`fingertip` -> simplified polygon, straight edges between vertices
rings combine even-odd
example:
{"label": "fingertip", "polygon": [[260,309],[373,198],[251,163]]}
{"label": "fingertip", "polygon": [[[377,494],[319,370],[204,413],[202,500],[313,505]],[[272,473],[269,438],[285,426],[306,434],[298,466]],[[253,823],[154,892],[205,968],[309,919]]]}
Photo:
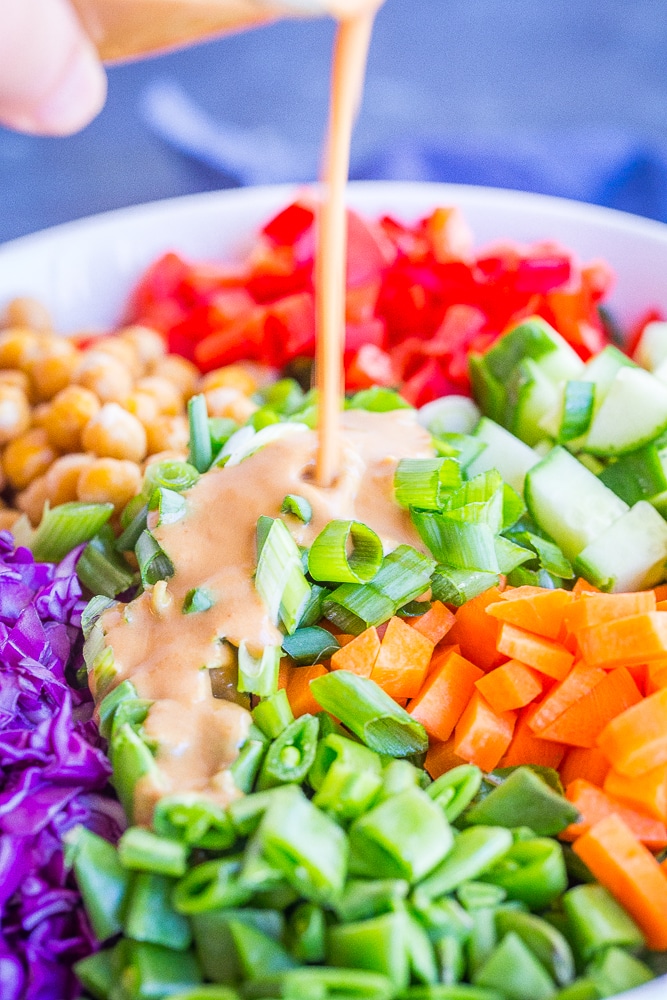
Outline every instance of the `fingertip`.
{"label": "fingertip", "polygon": [[107,77],[95,50],[85,39],[73,51],[63,68],[63,72],[53,88],[43,101],[35,105],[29,116],[32,126],[29,131],[44,135],[60,136],[71,135],[89,124],[100,112],[105,103],[107,91]]}

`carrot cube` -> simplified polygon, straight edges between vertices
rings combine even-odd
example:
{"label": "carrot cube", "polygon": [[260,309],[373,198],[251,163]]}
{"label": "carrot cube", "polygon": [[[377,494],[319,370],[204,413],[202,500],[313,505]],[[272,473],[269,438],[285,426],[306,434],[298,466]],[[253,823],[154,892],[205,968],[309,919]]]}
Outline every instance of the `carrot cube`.
{"label": "carrot cube", "polygon": [[401,617],[395,616],[389,622],[372,669],[371,678],[389,695],[396,698],[412,698],[418,694],[424,682],[433,653],[434,645],[432,641],[410,626]]}
{"label": "carrot cube", "polygon": [[613,769],[608,772],[603,784],[603,788],[606,793],[623,803],[667,823],[667,764],[663,764],[637,777],[631,777],[624,775]]}
{"label": "carrot cube", "polygon": [[363,677],[369,678],[380,650],[380,640],[376,629],[372,627],[365,630],[334,653],[331,658],[331,670],[344,669]]}
{"label": "carrot cube", "polygon": [[485,771],[491,771],[497,766],[510,745],[517,714],[509,711],[501,714],[495,712],[479,692],[475,691],[456,726],[453,751],[465,760],[478,766]]}
{"label": "carrot cube", "polygon": [[594,746],[600,734],[608,723],[642,700],[641,694],[628,671],[621,667],[609,673],[587,694],[572,705],[549,726],[540,732],[541,737],[576,746],[589,748]]}
{"label": "carrot cube", "polygon": [[543,683],[538,673],[517,660],[511,660],[506,663],[494,669],[476,682],[476,687],[489,703],[494,710],[499,713],[520,708],[532,702],[542,691]]}
{"label": "carrot cube", "polygon": [[410,620],[411,626],[431,641],[435,647],[452,628],[455,622],[455,616],[441,601],[434,601],[428,611],[425,614]]}
{"label": "carrot cube", "polygon": [[631,777],[635,777],[662,764],[667,762],[667,687],[631,706],[616,718],[612,719],[599,735],[598,744],[608,758],[615,769]]}
{"label": "carrot cube", "polygon": [[500,664],[507,658],[498,651],[497,644],[499,625],[498,621],[486,613],[486,608],[502,599],[500,589],[493,587],[462,605],[456,612],[454,625],[448,635],[448,642],[460,645],[462,655],[479,666],[483,671],[487,671]]}
{"label": "carrot cube", "polygon": [[566,786],[566,798],[573,804],[580,814],[582,820],[567,827],[560,835],[563,840],[572,841],[586,832],[599,821],[610,815],[618,815],[632,832],[636,838],[650,849],[657,851],[667,846],[667,828],[664,823],[622,805],[593,784],[581,779],[577,779]]}
{"label": "carrot cube", "polygon": [[534,634],[508,623],[503,623],[500,629],[497,645],[498,651],[527,665],[557,680],[562,680],[568,673],[574,660],[574,655],[558,643]]}
{"label": "carrot cube", "polygon": [[571,593],[561,589],[549,590],[526,586],[503,592],[503,600],[487,607],[487,613],[500,620],[515,625],[535,634],[554,640],[558,638],[561,631],[564,611],[576,600]]}
{"label": "carrot cube", "polygon": [[444,742],[450,737],[459,719],[474,693],[476,681],[483,676],[483,671],[456,652],[450,651],[443,655],[436,653],[433,659],[438,663],[429,674],[418,696],[409,703],[407,711],[424,726],[429,736]]}
{"label": "carrot cube", "polygon": [[598,747],[586,748],[572,747],[567,752],[560,766],[559,770],[562,783],[566,787],[572,782],[579,779],[585,780],[594,785],[601,787],[611,768],[606,757]]}
{"label": "carrot cube", "polygon": [[516,724],[511,742],[507,751],[500,762],[500,766],[507,767],[528,764],[533,764],[556,769],[560,764],[567,748],[562,744],[542,739],[535,735],[530,724],[534,706],[529,706],[520,713]]}

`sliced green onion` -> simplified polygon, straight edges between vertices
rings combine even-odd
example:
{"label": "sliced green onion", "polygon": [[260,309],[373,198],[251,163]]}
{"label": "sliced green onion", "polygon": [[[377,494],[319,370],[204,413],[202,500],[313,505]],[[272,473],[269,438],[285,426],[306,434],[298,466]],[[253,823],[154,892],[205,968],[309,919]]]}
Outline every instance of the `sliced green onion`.
{"label": "sliced green onion", "polygon": [[[288,529],[282,520],[274,518],[261,544],[255,578],[255,587],[266,607],[271,620],[276,624],[281,620],[288,634],[294,633],[310,594],[310,588],[303,571],[300,552]],[[258,532],[264,533],[266,526],[264,519],[260,518],[258,524]]]}
{"label": "sliced green onion", "polygon": [[322,619],[323,615],[323,607],[324,601],[330,592],[328,589],[317,584],[313,584],[308,598],[302,609],[300,617],[297,624],[298,628],[305,628],[314,625]]}
{"label": "sliced green onion", "polygon": [[256,530],[257,561],[259,561],[263,548],[273,523],[274,519],[265,515],[260,515],[257,521]]}
{"label": "sliced green onion", "polygon": [[[312,543],[309,554],[308,565],[310,574],[317,582],[360,583],[367,583],[371,581],[381,566],[383,555],[382,544],[376,533],[362,522],[351,520],[335,520],[328,523]],[[350,546],[352,550],[348,556]]]}
{"label": "sliced green onion", "polygon": [[435,436],[433,442],[437,454],[446,457],[452,457],[457,459],[464,472],[484,450],[486,446],[483,441],[473,435],[454,433],[447,433]]}
{"label": "sliced green onion", "polygon": [[144,474],[143,496],[147,499],[151,497],[155,489],[162,487],[179,492],[186,490],[195,485],[199,478],[199,473],[195,467],[183,461],[173,460],[166,460],[159,462],[155,462],[148,465]]}
{"label": "sliced green onion", "polygon": [[135,687],[129,680],[125,680],[104,697],[99,704],[97,709],[97,713],[99,721],[98,726],[100,734],[106,739],[109,739],[115,714],[120,705],[125,701],[138,699],[138,695]]}
{"label": "sliced green onion", "polygon": [[274,740],[281,734],[286,727],[294,721],[294,717],[284,689],[280,689],[274,695],[258,704],[252,711],[253,720],[255,724],[269,740]]}
{"label": "sliced green onion", "polygon": [[508,484],[504,482],[503,489],[502,528],[505,530],[513,526],[526,512],[526,508],[523,500],[515,490]]}
{"label": "sliced green onion", "polygon": [[278,414],[288,415],[296,411],[302,406],[304,399],[304,394],[298,382],[292,378],[283,378],[261,389],[257,396],[256,402],[268,406]]}
{"label": "sliced green onion", "polygon": [[188,591],[184,599],[182,610],[184,614],[188,614],[202,612],[208,610],[214,606],[216,602],[215,597],[205,587],[197,587]]}
{"label": "sliced green onion", "polygon": [[308,524],[312,518],[312,506],[306,498],[296,494],[287,494],[284,499],[281,508],[281,513],[287,513],[292,514],[300,519],[303,523]]}
{"label": "sliced green onion", "polygon": [[527,549],[500,535],[495,538],[495,549],[500,573],[505,574],[509,574],[518,567],[534,558],[532,551]]}
{"label": "sliced green onion", "polygon": [[462,484],[461,488],[450,498],[450,509],[464,506],[469,503],[485,502],[494,498],[503,485],[502,478],[497,470],[493,469],[481,473]]}
{"label": "sliced green onion", "polygon": [[239,646],[238,655],[238,692],[255,694],[264,698],[274,695],[278,688],[278,672],[282,652],[280,646],[266,646],[259,657],[253,656],[248,649],[246,642],[242,640]]}
{"label": "sliced green onion", "polygon": [[394,480],[395,501],[403,507],[416,507],[422,509],[437,510],[442,506],[444,494],[461,488],[461,475],[459,463],[454,458],[437,458],[433,459],[402,459],[396,469]]}
{"label": "sliced green onion", "polygon": [[87,545],[77,563],[77,574],[82,585],[92,593],[110,598],[125,592],[137,582],[137,575],[125,559],[116,549],[114,533],[110,525],[105,525],[100,531]]}
{"label": "sliced green onion", "polygon": [[230,766],[229,770],[237,788],[246,795],[252,792],[266,752],[266,746],[263,741],[255,740],[247,740],[236,759]]}
{"label": "sliced green onion", "polygon": [[444,565],[438,565],[431,579],[431,586],[433,598],[442,602],[458,607],[492,587],[498,584],[499,580],[498,574],[472,570],[463,570]]}
{"label": "sliced green onion", "polygon": [[140,537],[135,550],[144,587],[152,585],[161,580],[166,579],[174,575],[175,570],[172,562],[149,530],[145,530]]}
{"label": "sliced green onion", "polygon": [[377,752],[396,757],[405,757],[425,752],[428,747],[428,738],[422,725],[416,721],[374,682],[342,669],[312,680],[310,686],[314,697],[322,708],[337,718],[369,747]]}
{"label": "sliced green onion", "polygon": [[187,868],[187,851],[183,842],[158,835],[143,827],[129,827],[123,834],[118,843],[118,852],[121,863],[125,869],[149,872],[177,877],[184,875]]}
{"label": "sliced green onion", "polygon": [[293,721],[273,740],[266,753],[257,782],[257,791],[263,791],[282,784],[301,784],[314,762],[317,748],[317,739],[319,731],[319,718],[306,714]]}
{"label": "sliced green onion", "polygon": [[206,398],[202,393],[189,398],[187,407],[189,424],[189,445],[188,462],[197,469],[198,473],[203,473],[210,467],[213,457],[211,440],[208,422],[208,414]]}
{"label": "sliced green onion", "polygon": [[325,597],[322,608],[325,617],[344,632],[350,634],[360,634],[365,628],[387,621],[394,613],[395,603],[376,589],[373,584],[360,585],[347,583],[341,585]]}
{"label": "sliced green onion", "polygon": [[147,528],[148,503],[142,503],[119,537],[116,542],[116,548],[120,551],[133,551],[141,534]]}
{"label": "sliced green onion", "polygon": [[564,555],[561,550],[555,543],[532,532],[525,532],[525,540],[536,552],[542,568],[552,575],[565,579],[573,579],[574,573],[571,564]]}
{"label": "sliced green onion", "polygon": [[369,412],[387,412],[402,409],[413,409],[411,405],[399,395],[397,391],[385,387],[375,386],[368,389],[361,390],[354,395],[347,404],[348,408],[365,410]]}
{"label": "sliced green onion", "polygon": [[569,442],[586,433],[592,418],[595,400],[595,383],[573,380],[565,383],[561,421],[558,436],[559,443]]}
{"label": "sliced green onion", "polygon": [[41,521],[31,540],[30,547],[36,561],[60,562],[72,549],[94,537],[107,522],[113,512],[113,504],[84,503],[73,501],[45,511]]}
{"label": "sliced green onion", "polygon": [[435,567],[435,561],[411,546],[400,545],[385,556],[381,566],[371,585],[398,606],[418,597],[429,587],[431,575]]}
{"label": "sliced green onion", "polygon": [[149,506],[149,510],[158,510],[158,518],[157,525],[171,524],[180,520],[184,515],[186,511],[186,502],[182,494],[176,491],[162,487],[158,487],[153,493],[150,499]]}
{"label": "sliced green onion", "polygon": [[92,628],[104,612],[116,604],[114,600],[101,595],[95,595],[88,603],[84,609],[81,616],[81,628],[85,641],[89,636]]}
{"label": "sliced green onion", "polygon": [[477,570],[498,574],[499,568],[495,548],[495,532],[485,523],[468,523],[445,514],[412,510],[411,517],[414,525],[423,541],[438,561],[460,569]]}
{"label": "sliced green onion", "polygon": [[326,629],[316,626],[298,629],[291,635],[285,638],[282,645],[284,652],[294,660],[297,665],[312,665],[328,658],[340,648],[338,640]]}
{"label": "sliced green onion", "polygon": [[226,850],[234,844],[236,837],[231,821],[225,810],[215,802],[199,798],[196,793],[182,793],[184,794],[165,796],[159,800],[154,811],[153,825],[157,834],[182,841],[189,847],[211,850]]}

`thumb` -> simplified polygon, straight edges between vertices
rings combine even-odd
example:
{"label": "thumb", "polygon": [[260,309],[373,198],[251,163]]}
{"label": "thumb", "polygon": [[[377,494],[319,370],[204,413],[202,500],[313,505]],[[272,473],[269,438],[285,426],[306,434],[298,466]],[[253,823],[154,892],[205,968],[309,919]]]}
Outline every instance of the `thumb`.
{"label": "thumb", "polygon": [[0,0],[0,124],[24,132],[46,135],[68,135],[87,125],[102,108],[106,95],[106,77],[93,45],[84,32],[67,0]]}

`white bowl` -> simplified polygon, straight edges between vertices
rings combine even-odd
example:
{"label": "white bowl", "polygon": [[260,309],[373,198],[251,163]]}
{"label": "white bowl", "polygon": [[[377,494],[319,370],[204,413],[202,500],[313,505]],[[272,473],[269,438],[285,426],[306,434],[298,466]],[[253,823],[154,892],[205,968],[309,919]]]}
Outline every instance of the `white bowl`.
{"label": "white bowl", "polygon": [[[171,249],[194,259],[234,260],[248,248],[258,227],[299,192],[297,187],[285,185],[200,194],[129,208],[63,225],[0,245],[0,307],[17,295],[35,296],[50,309],[59,332],[109,328],[118,322],[128,290],[141,272],[158,254]],[[349,204],[369,216],[387,213],[412,221],[438,205],[460,205],[474,231],[477,246],[507,238],[521,242],[555,240],[577,253],[582,261],[603,257],[619,276],[610,304],[621,323],[632,322],[650,306],[667,310],[667,225],[607,209],[551,197],[503,190],[456,185],[389,182],[360,182],[349,185]],[[638,989],[623,994],[623,1000],[666,1000],[667,975]]]}

